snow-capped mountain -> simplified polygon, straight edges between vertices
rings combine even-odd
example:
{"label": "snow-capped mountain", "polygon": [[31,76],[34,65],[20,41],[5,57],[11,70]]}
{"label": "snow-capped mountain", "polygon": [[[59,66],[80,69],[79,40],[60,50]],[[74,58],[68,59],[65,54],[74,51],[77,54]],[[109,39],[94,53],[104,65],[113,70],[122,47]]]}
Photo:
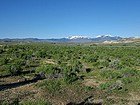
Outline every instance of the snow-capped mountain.
{"label": "snow-capped mountain", "polygon": [[61,43],[66,42],[80,43],[91,42],[101,42],[105,41],[118,40],[123,39],[121,37],[109,35],[101,35],[94,38],[91,38],[87,36],[72,36],[64,38],[56,39],[42,39],[32,38],[18,39],[0,39],[0,41],[24,41],[39,42],[63,42]]}
{"label": "snow-capped mountain", "polygon": [[89,37],[87,36],[68,36],[70,37],[66,37],[66,39],[71,39],[69,40],[76,39],[89,39]]}
{"label": "snow-capped mountain", "polygon": [[79,43],[83,42],[81,43],[88,42],[100,42],[114,40],[118,40],[123,39],[121,37],[109,35],[102,35],[98,36],[94,38],[93,38],[86,36],[70,36],[65,38],[57,39],[49,39],[49,41],[54,42],[79,42],[77,43],[81,42]]}
{"label": "snow-capped mountain", "polygon": [[114,37],[112,35],[108,34],[106,35],[100,35],[96,36],[96,38],[105,37]]}
{"label": "snow-capped mountain", "polygon": [[95,38],[94,39],[94,40],[101,41],[116,40],[118,40],[122,39],[122,38],[118,36],[106,35],[100,35]]}

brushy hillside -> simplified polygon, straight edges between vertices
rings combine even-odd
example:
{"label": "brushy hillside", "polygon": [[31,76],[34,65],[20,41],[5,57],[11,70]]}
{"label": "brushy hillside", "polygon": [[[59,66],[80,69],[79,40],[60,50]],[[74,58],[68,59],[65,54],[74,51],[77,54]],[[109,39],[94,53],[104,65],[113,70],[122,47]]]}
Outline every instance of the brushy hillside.
{"label": "brushy hillside", "polygon": [[36,80],[35,82],[26,84],[21,86],[5,88],[0,90],[0,104],[7,105],[7,104],[36,105],[84,105],[88,104],[95,105],[138,105],[140,102],[140,46],[139,40],[135,43],[128,43],[106,44],[67,44],[36,43],[0,43],[0,85],[1,87],[7,84],[22,83],[28,81]]}

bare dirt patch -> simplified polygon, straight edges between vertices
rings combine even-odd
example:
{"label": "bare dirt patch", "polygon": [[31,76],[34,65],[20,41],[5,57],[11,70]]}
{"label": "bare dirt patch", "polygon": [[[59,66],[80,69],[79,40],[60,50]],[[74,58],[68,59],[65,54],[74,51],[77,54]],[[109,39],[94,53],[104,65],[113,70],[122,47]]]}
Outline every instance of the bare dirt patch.
{"label": "bare dirt patch", "polygon": [[11,77],[6,78],[8,77],[4,78],[0,78],[0,84],[8,84],[16,82],[19,82],[19,80],[23,81],[23,77],[19,76],[9,76]]}
{"label": "bare dirt patch", "polygon": [[140,104],[140,95],[137,93],[133,93],[135,92],[131,93],[133,92],[129,93],[129,95],[130,95],[128,99],[129,101],[128,105],[138,105],[139,102]]}
{"label": "bare dirt patch", "polygon": [[24,100],[30,100],[31,99],[32,100],[43,97],[43,92],[39,89],[35,88],[32,84],[28,84],[28,85],[21,86],[16,88],[4,90],[2,91],[0,91],[0,101],[4,101],[9,102],[14,99],[17,98],[18,98],[20,102]]}
{"label": "bare dirt patch", "polygon": [[103,81],[98,81],[95,79],[85,79],[83,82],[84,85],[87,86],[94,86],[98,87],[99,85],[103,83]]}

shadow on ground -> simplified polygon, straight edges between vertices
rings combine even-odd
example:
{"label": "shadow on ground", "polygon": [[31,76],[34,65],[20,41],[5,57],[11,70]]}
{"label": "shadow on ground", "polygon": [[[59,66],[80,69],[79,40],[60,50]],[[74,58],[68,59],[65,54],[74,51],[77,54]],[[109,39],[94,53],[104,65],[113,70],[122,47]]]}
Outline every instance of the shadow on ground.
{"label": "shadow on ground", "polygon": [[36,82],[39,80],[42,80],[42,78],[35,78],[31,80],[27,80],[20,82],[19,82],[8,84],[0,85],[0,91],[3,90],[14,88],[28,84]]}

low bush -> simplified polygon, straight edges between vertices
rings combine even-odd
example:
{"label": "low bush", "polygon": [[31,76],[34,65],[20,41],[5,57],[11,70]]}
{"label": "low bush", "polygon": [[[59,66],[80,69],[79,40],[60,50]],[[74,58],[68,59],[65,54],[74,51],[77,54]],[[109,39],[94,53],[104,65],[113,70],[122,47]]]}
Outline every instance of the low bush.
{"label": "low bush", "polygon": [[37,99],[39,100],[31,101],[25,101],[20,104],[22,105],[53,105],[51,103],[47,102],[48,101],[41,99]]}
{"label": "low bush", "polygon": [[101,71],[100,75],[103,77],[105,77],[107,79],[115,79],[122,78],[122,74],[118,71],[108,70],[103,70],[105,71]]}
{"label": "low bush", "polygon": [[100,85],[100,89],[103,90],[109,91],[114,90],[119,90],[123,89],[124,83],[123,85],[122,81],[118,80],[115,82],[107,82],[103,84]]}
{"label": "low bush", "polygon": [[47,80],[39,84],[38,83],[38,87],[40,87],[46,90],[51,94],[54,95],[58,93],[59,93],[59,92],[61,88],[62,83],[63,85],[62,80],[57,79],[53,79],[51,80]]}

